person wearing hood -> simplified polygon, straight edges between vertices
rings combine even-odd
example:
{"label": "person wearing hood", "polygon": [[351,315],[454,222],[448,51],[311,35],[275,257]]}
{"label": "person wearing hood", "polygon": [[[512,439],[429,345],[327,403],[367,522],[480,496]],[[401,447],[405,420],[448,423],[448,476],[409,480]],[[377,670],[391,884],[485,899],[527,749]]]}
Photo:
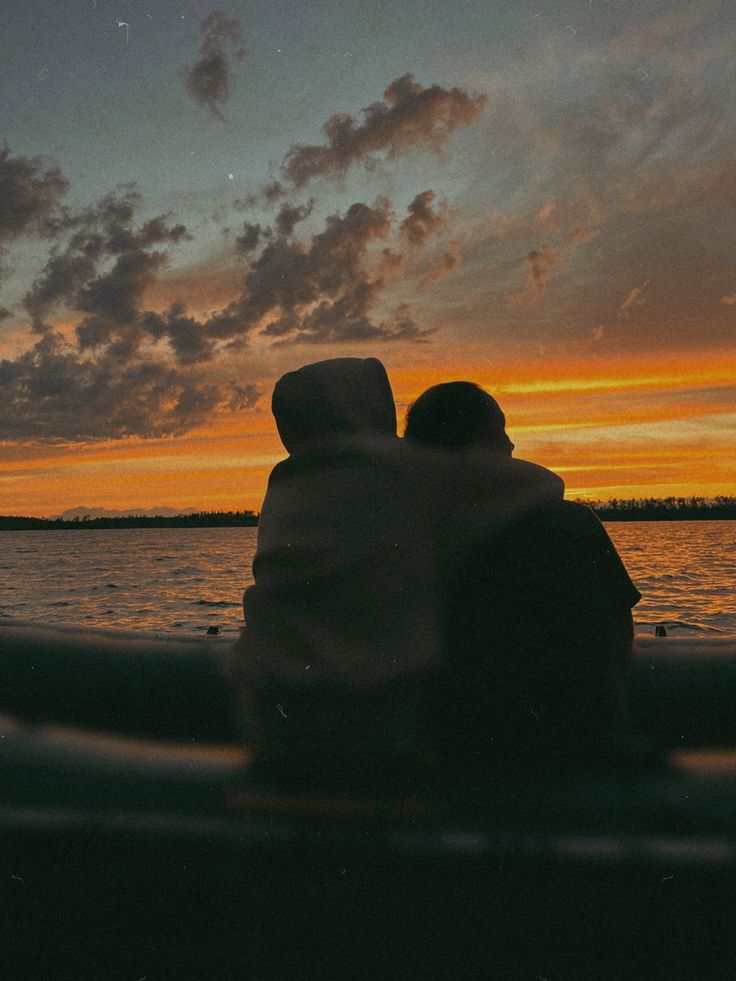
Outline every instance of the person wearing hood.
{"label": "person wearing hood", "polygon": [[232,673],[241,694],[244,736],[253,751],[255,778],[281,786],[349,788],[407,786],[432,768],[434,732],[427,713],[444,649],[443,595],[476,539],[493,534],[539,501],[562,496],[562,481],[542,467],[516,460],[470,462],[460,482],[448,454],[417,450],[397,438],[395,405],[386,371],[379,360],[344,358],[311,364],[283,376],[274,387],[272,407],[278,430],[289,456],[272,470],[260,517],[253,585],[244,592],[245,627],[238,644]]}

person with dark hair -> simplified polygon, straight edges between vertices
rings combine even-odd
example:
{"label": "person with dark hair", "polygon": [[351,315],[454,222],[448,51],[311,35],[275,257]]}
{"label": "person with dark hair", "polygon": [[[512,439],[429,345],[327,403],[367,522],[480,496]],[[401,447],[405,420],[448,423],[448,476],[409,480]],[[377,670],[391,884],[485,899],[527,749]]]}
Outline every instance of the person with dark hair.
{"label": "person with dark hair", "polygon": [[377,359],[341,358],[309,365],[284,375],[274,387],[272,406],[278,431],[289,454],[271,473],[259,523],[253,585],[244,594],[245,627],[237,647],[232,675],[241,694],[244,735],[255,754],[257,778],[278,785],[343,788],[407,786],[434,752],[426,711],[443,650],[442,602],[447,583],[477,541],[497,535],[524,510],[563,493],[562,480],[542,467],[509,458],[468,460],[460,482],[451,455],[418,449],[397,437],[395,407],[386,370]]}
{"label": "person with dark hair", "polygon": [[[505,765],[602,764],[629,752],[624,679],[633,639],[632,608],[640,598],[602,524],[588,507],[578,503],[552,499],[524,512],[501,533],[476,547],[446,602],[446,656],[440,692],[441,708],[438,729],[453,767],[477,777]],[[490,455],[509,455],[514,447],[505,431],[505,417],[493,398],[471,382],[453,382],[428,389],[408,410],[405,437],[415,444],[454,451],[459,471],[471,451],[485,450]]]}
{"label": "person with dark hair", "polygon": [[497,450],[511,456],[514,446],[505,431],[506,420],[504,414],[495,399],[476,384],[465,380],[436,385],[425,391],[411,406],[406,421],[405,437],[419,444],[450,450],[455,450],[474,446]]}

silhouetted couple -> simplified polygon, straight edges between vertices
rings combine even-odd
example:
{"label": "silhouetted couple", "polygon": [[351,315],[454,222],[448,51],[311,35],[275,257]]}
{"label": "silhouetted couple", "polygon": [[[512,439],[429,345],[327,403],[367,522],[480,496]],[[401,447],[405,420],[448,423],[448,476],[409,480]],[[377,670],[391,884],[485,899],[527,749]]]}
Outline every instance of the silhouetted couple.
{"label": "silhouetted couple", "polygon": [[279,379],[271,405],[288,458],[273,468],[260,518],[253,584],[244,594],[245,627],[237,650],[236,673],[247,740],[254,750],[256,778],[281,786],[392,790],[425,784],[448,774],[459,781],[489,778],[502,767],[597,764],[615,757],[627,739],[623,679],[632,639],[631,609],[639,597],[604,529],[589,508],[562,501],[563,481],[545,468],[513,458],[502,411],[491,397],[470,382],[456,382],[428,389],[410,408],[404,440],[397,438],[395,405],[385,369],[376,359],[336,359],[306,366]]}

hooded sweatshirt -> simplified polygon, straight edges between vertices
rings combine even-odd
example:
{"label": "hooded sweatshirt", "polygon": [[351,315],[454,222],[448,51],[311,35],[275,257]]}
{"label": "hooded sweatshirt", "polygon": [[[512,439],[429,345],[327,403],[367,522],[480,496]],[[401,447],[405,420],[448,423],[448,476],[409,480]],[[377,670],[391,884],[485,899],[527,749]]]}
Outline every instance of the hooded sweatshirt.
{"label": "hooded sweatshirt", "polygon": [[467,455],[461,474],[449,453],[419,450],[397,439],[394,402],[385,369],[377,359],[339,359],[310,365],[284,376],[275,387],[272,406],[278,429],[290,456],[273,468],[260,517],[254,581],[244,594],[245,627],[237,652],[237,677],[243,697],[247,739],[276,781],[302,782],[312,774],[321,782],[352,784],[357,773],[367,781],[370,773],[384,783],[390,770],[404,780],[411,761],[430,753],[430,730],[425,713],[432,682],[442,660],[444,642],[443,597],[473,545],[541,501],[562,496],[562,481],[545,469],[498,454]]}

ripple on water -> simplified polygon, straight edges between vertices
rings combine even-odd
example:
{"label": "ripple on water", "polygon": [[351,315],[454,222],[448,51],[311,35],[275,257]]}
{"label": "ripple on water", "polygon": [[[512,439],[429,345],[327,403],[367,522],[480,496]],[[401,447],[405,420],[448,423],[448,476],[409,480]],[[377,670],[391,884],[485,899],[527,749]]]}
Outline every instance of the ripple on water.
{"label": "ripple on water", "polygon": [[204,599],[193,601],[193,605],[213,607],[237,607],[239,604],[232,602],[222,600],[212,601]]}

